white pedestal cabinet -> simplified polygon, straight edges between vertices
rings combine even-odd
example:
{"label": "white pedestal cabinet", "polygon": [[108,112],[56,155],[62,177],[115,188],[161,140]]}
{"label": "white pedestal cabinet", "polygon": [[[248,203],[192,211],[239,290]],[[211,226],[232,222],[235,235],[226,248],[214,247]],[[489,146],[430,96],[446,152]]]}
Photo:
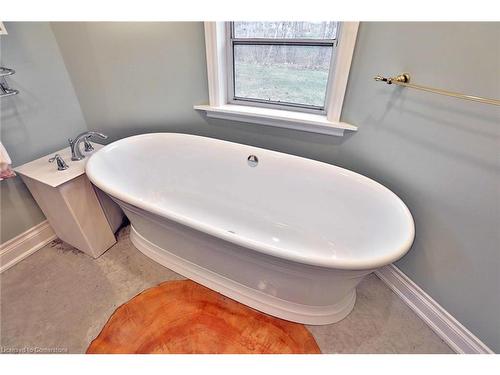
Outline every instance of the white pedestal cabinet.
{"label": "white pedestal cabinet", "polygon": [[[20,175],[43,212],[54,231],[60,239],[94,258],[98,257],[117,242],[114,234],[122,222],[123,214],[119,206],[105,194],[91,184],[85,174],[85,165],[91,153],[87,153],[85,158],[79,161],[72,161],[69,147],[18,167],[14,170]],[[57,153],[62,156],[70,168],[59,171],[56,163],[49,163],[48,159]],[[96,151],[104,146],[93,143]]]}

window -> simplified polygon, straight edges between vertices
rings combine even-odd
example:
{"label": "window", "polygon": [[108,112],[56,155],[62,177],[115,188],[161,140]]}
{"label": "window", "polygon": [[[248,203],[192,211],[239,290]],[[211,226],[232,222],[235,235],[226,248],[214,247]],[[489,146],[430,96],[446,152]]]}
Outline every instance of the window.
{"label": "window", "polygon": [[231,22],[228,26],[228,96],[230,104],[255,105],[303,111],[324,113],[330,70],[336,39],[338,22]]}
{"label": "window", "polygon": [[322,22],[205,22],[205,33],[209,95],[209,105],[194,105],[195,109],[205,111],[208,117],[220,118],[336,135],[342,135],[345,130],[357,130],[355,126],[341,122],[340,117],[358,26],[357,22],[345,22],[326,21]]}

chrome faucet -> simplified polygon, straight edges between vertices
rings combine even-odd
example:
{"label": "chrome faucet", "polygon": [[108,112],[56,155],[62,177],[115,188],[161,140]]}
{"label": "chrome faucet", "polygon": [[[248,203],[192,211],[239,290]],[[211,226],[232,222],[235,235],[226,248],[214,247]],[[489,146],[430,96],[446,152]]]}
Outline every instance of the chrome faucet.
{"label": "chrome faucet", "polygon": [[70,138],[68,140],[70,147],[72,155],[71,160],[76,161],[80,160],[85,158],[80,149],[80,145],[82,141],[85,143],[85,151],[88,152],[93,150],[93,148],[89,141],[90,137],[97,137],[102,139],[106,139],[109,137],[99,132],[92,131],[88,131],[78,135],[74,140]]}

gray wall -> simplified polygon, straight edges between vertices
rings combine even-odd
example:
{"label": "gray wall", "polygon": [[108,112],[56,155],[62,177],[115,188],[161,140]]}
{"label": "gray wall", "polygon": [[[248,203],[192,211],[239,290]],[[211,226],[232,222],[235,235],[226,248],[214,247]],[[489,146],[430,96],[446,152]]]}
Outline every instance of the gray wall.
{"label": "gray wall", "polygon": [[360,131],[341,146],[335,161],[375,178],[395,191],[408,205],[416,221],[416,238],[413,249],[396,265],[495,351],[500,352],[500,194],[500,109],[496,107],[416,91],[384,86],[370,80],[374,73],[391,74],[403,71],[411,72],[415,82],[500,99],[500,24],[426,24],[422,23],[394,24],[363,24],[356,50],[343,119],[360,126]]}
{"label": "gray wall", "polygon": [[500,143],[499,110],[493,107],[375,83],[371,78],[376,74],[394,74],[404,71],[411,72],[415,82],[493,97],[500,97],[499,66],[499,24],[419,23],[363,23],[360,29],[342,119],[358,126],[360,131],[339,138],[249,124],[208,120],[192,109],[192,105],[208,102],[202,23],[155,23],[143,24],[117,23],[65,24],[53,23],[52,27],[68,70],[89,128],[102,130],[116,139],[133,134],[156,131],[173,131],[204,135],[291,153],[342,166],[364,174],[386,185],[405,201],[414,215],[417,233],[414,247],[397,265],[419,285],[495,351],[500,352],[500,282],[499,278],[500,178]]}
{"label": "gray wall", "polygon": [[165,22],[167,23],[51,23],[70,74],[87,122],[90,129],[101,129],[113,139],[144,132],[163,131],[196,132],[208,125],[192,108],[193,104],[208,101],[203,28],[203,23]]}
{"label": "gray wall", "polygon": [[[9,152],[14,166],[19,165],[64,147],[67,138],[87,128],[77,99],[49,23],[5,23],[9,35],[0,36],[1,65],[16,69],[16,75],[7,78],[12,87],[20,90],[20,95],[1,99],[0,139]],[[0,243],[12,238],[44,220],[45,218],[19,177],[0,182]]]}

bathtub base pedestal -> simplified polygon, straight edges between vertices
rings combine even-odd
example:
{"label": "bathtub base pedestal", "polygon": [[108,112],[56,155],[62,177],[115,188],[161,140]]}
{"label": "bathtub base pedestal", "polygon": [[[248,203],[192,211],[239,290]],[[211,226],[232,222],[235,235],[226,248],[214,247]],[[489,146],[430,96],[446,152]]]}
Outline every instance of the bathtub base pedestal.
{"label": "bathtub base pedestal", "polygon": [[[313,306],[296,303],[284,300],[252,288],[230,279],[183,258],[164,248],[159,247],[145,238],[132,226],[130,234],[131,241],[137,249],[150,258],[162,265],[186,277],[228,297],[260,311],[276,317],[295,322],[314,325],[323,325],[337,322],[345,318],[353,309],[356,298],[355,287],[343,298],[333,305],[319,306]],[[180,250],[182,249],[182,239],[180,239]],[[202,252],[206,249],[198,249]]]}

